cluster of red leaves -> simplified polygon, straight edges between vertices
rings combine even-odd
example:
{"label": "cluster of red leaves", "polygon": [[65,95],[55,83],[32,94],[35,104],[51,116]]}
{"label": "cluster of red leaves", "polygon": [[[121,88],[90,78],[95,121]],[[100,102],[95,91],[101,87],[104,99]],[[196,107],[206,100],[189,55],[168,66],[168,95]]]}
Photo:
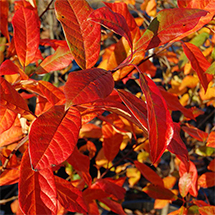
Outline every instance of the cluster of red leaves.
{"label": "cluster of red leaves", "polygon": [[[47,39],[40,39],[40,21],[35,0],[15,1],[15,10],[12,20],[13,32],[8,33],[9,0],[0,0],[0,29],[8,43],[4,45],[6,52],[6,60],[2,50],[1,55],[0,77],[1,85],[0,135],[1,157],[2,164],[0,186],[19,183],[19,213],[30,214],[56,214],[68,211],[92,214],[99,214],[97,202],[101,202],[117,214],[125,214],[120,203],[124,199],[125,191],[122,187],[127,177],[119,177],[125,169],[131,187],[140,180],[140,174],[150,182],[141,190],[156,200],[155,207],[159,208],[182,197],[182,202],[189,195],[197,198],[199,187],[206,188],[215,186],[214,159],[208,167],[209,171],[198,177],[197,169],[194,163],[190,160],[187,149],[180,136],[181,129],[195,139],[205,144],[205,150],[215,147],[214,130],[206,133],[188,123],[193,120],[202,112],[195,108],[188,109],[184,107],[188,102],[188,88],[195,89],[199,88],[198,81],[201,85],[200,99],[215,107],[214,69],[214,65],[208,56],[212,50],[205,56],[193,40],[181,42],[181,39],[200,31],[206,25],[211,28],[210,22],[215,14],[215,0],[178,0],[178,8],[164,9],[156,13],[156,7],[149,7],[156,1],[146,1],[140,7],[150,15],[155,16],[147,28],[142,30],[138,24],[141,20],[135,19],[130,13],[126,3],[105,3],[104,7],[93,10],[85,0],[55,0],[56,16],[63,28],[66,41]],[[154,55],[167,58],[171,71],[184,70],[185,77],[179,85],[174,79],[166,82],[172,86],[168,89],[158,87],[152,79],[155,75],[156,68],[146,56],[154,48]],[[161,177],[143,162],[150,162],[157,166],[163,153],[167,150],[176,155],[175,164],[179,169],[178,184],[180,193],[172,189],[177,178],[173,176]],[[41,75],[61,70],[70,65],[74,59],[81,69],[70,73],[64,87],[58,87],[47,81],[33,79],[34,75]],[[120,162],[112,163],[120,150],[131,144],[132,140],[136,142],[131,148],[138,153],[137,159],[119,166]],[[106,40],[105,36],[101,38],[101,25],[122,37],[117,42],[105,48],[101,54],[100,42]],[[138,76],[136,82],[142,91],[139,97],[123,89],[115,89],[114,85],[121,81],[124,83]],[[198,207],[199,214],[210,214],[215,212],[215,207],[198,200],[192,200],[192,204]],[[185,55],[181,54],[181,61],[184,65],[180,66],[176,54],[167,48],[179,40]],[[89,172],[90,160],[95,157],[98,173],[97,178],[92,178]],[[56,51],[44,59],[38,45],[50,46]],[[54,173],[63,165],[70,176],[68,180],[58,177]],[[180,111],[184,116],[180,123],[172,122],[171,111]],[[37,100],[35,112],[30,111],[26,100],[35,96]],[[189,214],[190,208],[183,205],[180,209],[172,214]],[[91,140],[99,139],[102,145],[99,152]],[[86,144],[78,149],[77,144],[79,138],[85,138]],[[114,178],[104,177],[113,168],[116,174]],[[23,155],[21,161],[13,152],[18,149]],[[100,124],[96,125],[91,122],[95,117]],[[106,171],[101,175],[100,167],[105,167]],[[78,175],[80,179],[72,180],[74,174]],[[102,60],[98,66],[94,67],[101,56]],[[88,156],[82,153],[86,151],[90,152]],[[214,44],[215,38],[210,42]]]}

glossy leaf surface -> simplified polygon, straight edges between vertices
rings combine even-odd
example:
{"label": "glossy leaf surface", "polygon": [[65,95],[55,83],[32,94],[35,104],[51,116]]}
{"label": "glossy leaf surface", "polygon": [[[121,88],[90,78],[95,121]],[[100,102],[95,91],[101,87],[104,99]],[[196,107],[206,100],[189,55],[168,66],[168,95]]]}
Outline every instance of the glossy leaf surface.
{"label": "glossy leaf surface", "polygon": [[22,160],[20,173],[22,176],[19,181],[19,203],[22,210],[25,214],[56,214],[57,210],[57,198],[56,200],[57,195],[54,177],[54,175],[51,169],[47,168],[38,172],[33,171],[31,168],[29,155],[27,149]]}
{"label": "glossy leaf surface", "polygon": [[0,98],[0,105],[4,107],[5,108],[7,108],[16,113],[24,114],[29,112],[28,106],[26,102],[25,101],[16,90],[12,87],[10,83],[7,82],[4,78],[0,77]]}
{"label": "glossy leaf surface", "polygon": [[23,67],[24,67],[33,62],[39,46],[40,32],[40,28],[38,16],[36,16],[35,11],[22,7],[20,7],[15,13],[13,17],[12,23],[14,30],[14,41],[17,54],[20,62]]}
{"label": "glossy leaf surface", "polygon": [[91,68],[97,62],[100,50],[100,25],[96,23],[92,23],[91,21],[87,21],[88,16],[94,11],[88,4],[85,0],[57,0],[55,3],[55,7],[57,19],[60,21],[63,27],[67,42],[70,49],[78,65],[83,69]]}
{"label": "glossy leaf surface", "polygon": [[103,7],[101,8],[100,8],[91,13],[88,19],[100,24],[118,34],[125,37],[129,43],[130,47],[132,47],[132,43],[131,34],[128,26],[125,19],[121,14],[113,12],[109,7]]}
{"label": "glossy leaf surface", "polygon": [[86,103],[93,102],[99,99],[102,99],[108,96],[112,91],[114,86],[114,82],[111,73],[102,69],[94,68],[93,69],[81,70],[82,71],[73,72],[69,74],[68,79],[64,88],[64,90],[67,102],[66,103],[67,107],[71,106],[69,105],[74,105]]}
{"label": "glossy leaf surface", "polygon": [[147,112],[148,128],[149,133],[150,155],[153,163],[154,163],[160,158],[164,151],[167,147],[172,139],[174,132],[172,119],[168,109],[166,103],[159,90],[155,83],[149,78],[148,77],[143,75],[144,74],[140,74],[140,85],[142,90],[145,95],[146,99]]}
{"label": "glossy leaf surface", "polygon": [[76,108],[71,108],[64,112],[64,106],[53,106],[50,110],[41,115],[33,122],[29,135],[29,150],[32,164],[33,168],[39,170],[54,166],[59,164],[66,160],[70,156],[74,149],[76,145],[81,124],[80,113]]}
{"label": "glossy leaf surface", "polygon": [[71,52],[68,47],[69,46],[59,46],[54,54],[49,56],[44,60],[43,61],[40,65],[39,69],[37,70],[37,74],[41,74],[48,73],[48,72],[60,70],[66,67],[72,62],[73,58],[73,56]]}
{"label": "glossy leaf surface", "polygon": [[144,33],[143,35],[137,43],[137,47],[138,49],[142,48],[147,50],[164,44],[176,38],[195,27],[201,17],[206,15],[207,13],[208,12],[202,10],[196,9],[188,9],[177,8],[173,9],[167,9],[160,11],[150,24],[148,28]]}

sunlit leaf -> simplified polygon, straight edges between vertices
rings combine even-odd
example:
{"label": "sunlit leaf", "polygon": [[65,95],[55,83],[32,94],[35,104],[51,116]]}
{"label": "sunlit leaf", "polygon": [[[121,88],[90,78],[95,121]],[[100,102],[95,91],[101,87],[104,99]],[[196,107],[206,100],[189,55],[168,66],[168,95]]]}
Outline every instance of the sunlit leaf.
{"label": "sunlit leaf", "polygon": [[144,33],[143,35],[137,43],[137,49],[150,49],[164,44],[182,35],[196,26],[198,22],[201,17],[206,15],[207,13],[206,11],[195,9],[173,8],[175,9],[165,9],[160,11],[150,24],[148,28]]}
{"label": "sunlit leaf", "polygon": [[40,26],[38,16],[36,15],[34,10],[32,10],[22,7],[20,7],[15,13],[12,20],[12,24],[14,29],[14,41],[17,54],[20,62],[23,67],[24,67],[33,62],[39,46],[40,32]]}
{"label": "sunlit leaf", "polygon": [[167,110],[167,105],[158,88],[154,82],[149,78],[140,73],[140,85],[142,90],[145,95],[146,99],[147,113],[147,119],[149,135],[150,155],[153,163],[155,163],[161,156],[171,141],[174,133],[174,131],[172,119],[168,109]]}
{"label": "sunlit leaf", "polygon": [[208,85],[210,81],[211,81],[213,77],[210,75],[209,74],[205,74],[205,72],[210,66],[210,64],[206,59],[200,50],[194,45],[190,43],[182,43],[182,45],[184,52],[190,61],[191,63],[192,68],[196,71],[198,76],[201,83],[204,88],[205,92],[207,91]]}
{"label": "sunlit leaf", "polygon": [[180,177],[179,182],[179,190],[182,197],[185,197],[188,193],[191,187],[192,181],[192,175],[189,173],[185,172],[183,175],[183,176]]}
{"label": "sunlit leaf", "polygon": [[214,172],[215,172],[215,159],[213,159],[207,167],[208,169]]}
{"label": "sunlit leaf", "polygon": [[77,188],[73,186],[72,186],[71,182],[68,181],[59,177],[55,176],[55,181],[57,192],[58,199],[61,205],[67,210],[73,212],[85,213],[87,212],[87,208],[82,196],[82,192]]}
{"label": "sunlit leaf", "polygon": [[207,141],[207,145],[206,143],[207,147],[211,147],[215,148],[215,131],[211,131],[211,132],[208,137]]}
{"label": "sunlit leaf", "polygon": [[215,214],[215,206],[211,205],[212,206],[207,206],[199,207],[199,213],[202,215],[210,215]]}
{"label": "sunlit leaf", "polygon": [[73,60],[73,56],[71,52],[68,47],[69,46],[59,46],[54,54],[49,56],[44,60],[43,61],[40,65],[36,73],[38,74],[42,74],[63,69],[69,65],[72,61]]}
{"label": "sunlit leaf", "polygon": [[32,123],[29,135],[29,150],[32,164],[33,168],[38,170],[54,166],[59,164],[66,160],[70,156],[74,149],[76,145],[81,124],[80,113],[76,108],[71,108],[64,112],[64,106],[54,106],[42,115],[41,115]]}
{"label": "sunlit leaf", "polygon": [[69,74],[68,79],[64,88],[64,90],[67,102],[66,101],[66,106],[69,107],[70,105],[74,105],[86,103],[93,102],[99,99],[102,99],[108,96],[112,91],[114,86],[114,82],[111,73],[102,69],[94,68],[90,69],[78,71],[73,72]]}
{"label": "sunlit leaf", "polygon": [[132,47],[132,43],[131,34],[128,26],[125,19],[121,14],[113,12],[109,7],[101,7],[103,8],[99,8],[91,13],[88,19],[100,24],[118,34],[125,37],[129,43],[130,47]]}
{"label": "sunlit leaf", "polygon": [[22,210],[25,214],[51,214],[55,215],[57,211],[57,200],[56,196],[57,196],[56,188],[55,184],[54,175],[51,169],[47,168],[38,172],[33,171],[30,164],[30,158],[27,149],[22,159],[20,174],[19,187],[19,203]]}
{"label": "sunlit leaf", "polygon": [[213,172],[207,172],[203,174],[198,178],[198,184],[200,187],[207,188],[215,186],[215,173]]}
{"label": "sunlit leaf", "polygon": [[55,3],[56,17],[61,23],[63,27],[67,42],[70,49],[78,65],[83,69],[91,68],[97,62],[100,50],[100,25],[87,20],[88,16],[93,12],[93,9],[88,5],[87,1],[83,0],[68,0],[60,1],[62,0],[57,0]]}
{"label": "sunlit leaf", "polygon": [[7,82],[4,78],[0,77],[0,105],[11,110],[12,111],[16,113],[24,114],[29,113],[29,109],[27,104],[25,101],[19,94],[11,85],[11,84]]}

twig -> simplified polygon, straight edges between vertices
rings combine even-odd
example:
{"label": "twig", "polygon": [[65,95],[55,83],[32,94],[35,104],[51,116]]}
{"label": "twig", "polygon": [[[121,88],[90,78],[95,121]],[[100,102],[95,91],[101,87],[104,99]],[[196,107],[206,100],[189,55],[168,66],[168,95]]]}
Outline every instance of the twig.
{"label": "twig", "polygon": [[53,2],[55,0],[51,0],[47,7],[46,8],[39,17],[41,19],[44,14],[49,10],[49,8]]}
{"label": "twig", "polygon": [[1,170],[0,171],[0,175],[5,171],[9,162],[11,158],[16,152],[28,139],[28,135],[24,137],[17,145],[10,154],[5,161],[3,165]]}
{"label": "twig", "polygon": [[7,199],[0,200],[0,205],[3,204],[4,204],[11,201],[18,199],[18,196],[15,196],[11,197]]}

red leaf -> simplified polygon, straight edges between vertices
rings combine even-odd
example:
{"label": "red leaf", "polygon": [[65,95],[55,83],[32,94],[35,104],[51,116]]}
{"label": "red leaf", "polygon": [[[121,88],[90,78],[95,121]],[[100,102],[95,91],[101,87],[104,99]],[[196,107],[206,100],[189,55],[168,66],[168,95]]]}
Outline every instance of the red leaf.
{"label": "red leaf", "polygon": [[8,18],[9,4],[7,0],[1,0],[0,3],[0,29],[1,33],[6,37],[8,41],[10,41],[8,29]]}
{"label": "red leaf", "polygon": [[82,196],[82,192],[72,185],[71,182],[65,180],[59,177],[55,176],[55,180],[57,191],[58,199],[61,205],[67,210],[72,212],[87,213],[87,207],[84,201]]}
{"label": "red leaf", "polygon": [[74,149],[74,150],[67,160],[73,167],[76,170],[82,172],[83,176],[84,179],[88,186],[90,186],[92,182],[92,181],[91,177],[89,173],[90,163],[89,157],[79,152],[79,151],[76,146]]}
{"label": "red leaf", "polygon": [[138,123],[143,130],[147,130],[148,127],[147,122],[147,113],[146,106],[145,102],[138,98],[132,94],[123,90],[118,90],[119,95],[122,100],[133,115],[136,119],[138,122]]}
{"label": "red leaf", "polygon": [[30,158],[27,149],[22,159],[20,174],[19,187],[19,203],[22,211],[26,214],[51,214],[55,215],[57,211],[57,195],[54,177],[52,170],[49,168],[36,172],[32,170],[30,164]]}
{"label": "red leaf", "polygon": [[[187,173],[187,169],[185,165],[181,161],[179,168],[179,173],[180,177],[186,177],[183,175],[189,173],[191,176],[191,186],[189,190],[189,192],[192,196],[197,197],[198,193],[197,185],[197,181],[198,175],[197,170],[193,162],[190,161],[189,171]],[[187,183],[187,181],[183,181],[186,183]],[[181,189],[180,187],[179,190]],[[181,185],[182,187],[182,184]]]}
{"label": "red leaf", "polygon": [[215,214],[215,206],[202,206],[204,207],[199,207],[198,209],[200,214],[203,215],[210,215]]}
{"label": "red leaf", "polygon": [[117,214],[123,215],[127,215],[126,214],[123,209],[121,204],[107,198],[103,198],[98,200],[102,202],[111,209],[111,211],[112,211]]}
{"label": "red leaf", "polygon": [[118,199],[118,200],[122,200],[124,198],[125,192],[126,192],[124,188],[108,180],[108,178],[104,178],[106,179],[97,179],[94,185],[95,186],[99,188],[106,193],[110,195],[112,195]]}
{"label": "red leaf", "polygon": [[[104,137],[103,144],[104,154],[108,161],[112,161],[118,153],[120,148],[120,146],[123,140],[123,135],[119,133],[114,129],[110,123],[105,122],[104,121],[102,125],[102,129],[103,137]],[[110,115],[106,117],[109,119],[116,120],[115,121],[114,125],[115,123],[122,124],[124,125],[120,118],[115,117],[115,119],[114,118],[115,115]]]}
{"label": "red leaf", "polygon": [[93,102],[99,99],[102,99],[108,96],[112,91],[114,86],[114,82],[111,73],[102,69],[96,68],[92,69],[89,69],[70,73],[68,77],[68,79],[65,85],[64,90],[66,96],[67,104],[66,106],[69,107],[70,105],[74,105],[86,103]]}
{"label": "red leaf", "polygon": [[202,142],[206,141],[207,137],[208,137],[208,133],[205,132],[187,123],[186,122],[185,126],[181,126],[181,128],[191,136],[196,139]]}
{"label": "red leaf", "polygon": [[123,16],[125,19],[130,31],[134,30],[137,26],[137,25],[134,18],[129,11],[128,8],[127,4],[123,2],[118,2],[112,3],[104,2],[104,4],[110,8],[113,12],[123,15]]}
{"label": "red leaf", "polygon": [[0,69],[0,75],[7,75],[16,74],[20,74],[21,78],[22,79],[26,80],[30,78],[24,73],[24,71],[19,68],[11,61],[10,60],[6,60],[1,64]]}
{"label": "red leaf", "polygon": [[4,78],[0,77],[0,105],[11,110],[12,111],[16,113],[24,114],[28,114],[30,113],[29,110],[27,103],[25,101],[19,94],[11,85],[11,84],[7,82]]}
{"label": "red leaf", "polygon": [[65,96],[63,92],[58,88],[56,87],[52,84],[46,81],[39,81],[38,84],[39,88],[41,92],[47,99],[52,105],[61,105],[65,103]]}
{"label": "red leaf", "polygon": [[187,109],[181,105],[177,96],[164,90],[163,88],[159,88],[160,91],[166,102],[169,109],[173,111],[180,110],[184,115],[184,116],[189,118],[195,120],[195,118],[191,110],[189,109]]}
{"label": "red leaf", "polygon": [[207,167],[209,171],[210,170],[214,172],[215,172],[215,159],[213,159]]}
{"label": "red leaf", "polygon": [[170,152],[176,155],[184,164],[188,172],[189,168],[189,161],[188,152],[186,147],[180,136],[180,125],[176,123],[174,123],[174,134],[172,139],[170,143],[167,148]]}
{"label": "red leaf", "polygon": [[137,49],[145,49],[147,50],[164,44],[169,42],[174,39],[182,35],[188,31],[194,28],[198,23],[199,19],[207,14],[207,12],[202,10],[196,9],[195,9],[173,8],[175,9],[165,9],[160,11],[150,24],[148,28],[144,33],[143,35],[137,43]]}
{"label": "red leaf", "polygon": [[1,134],[5,131],[9,129],[14,123],[17,116],[17,114],[10,110],[6,108],[2,107],[0,109],[0,134]]}
{"label": "red leaf", "polygon": [[148,127],[149,135],[150,155],[153,163],[155,163],[161,156],[169,144],[174,134],[173,125],[172,119],[168,109],[166,103],[159,90],[155,83],[149,78],[140,73],[140,85],[142,90],[145,95],[146,99],[147,113]]}
{"label": "red leaf", "polygon": [[206,146],[208,147],[212,147],[215,148],[215,131],[211,131],[211,132],[208,137]]}
{"label": "red leaf", "polygon": [[200,187],[207,188],[215,186],[215,173],[213,172],[207,172],[203,174],[198,178],[198,184]]}
{"label": "red leaf", "polygon": [[190,43],[182,43],[182,45],[184,52],[190,61],[192,68],[196,71],[200,81],[206,93],[209,82],[212,80],[213,76],[206,73],[205,72],[210,66],[210,64],[199,49],[194,45]]}
{"label": "red leaf", "polygon": [[55,50],[59,47],[63,46],[67,46],[67,42],[64,40],[49,39],[40,39],[40,45],[45,46],[50,46]]}
{"label": "red leaf", "polygon": [[24,67],[33,62],[39,46],[40,34],[40,28],[38,16],[36,15],[34,10],[32,10],[22,7],[20,7],[15,13],[12,20],[12,24],[14,29],[14,41],[17,54],[20,62],[23,67]]}
{"label": "red leaf", "polygon": [[128,42],[130,47],[132,48],[132,40],[130,31],[125,19],[121,14],[113,12],[109,7],[101,7],[103,8],[99,8],[91,13],[88,19],[88,20],[92,20],[92,21],[100,24],[118,34],[125,37]]}
{"label": "red leaf", "polygon": [[32,165],[34,169],[38,170],[54,166],[59,164],[66,160],[70,156],[74,149],[76,145],[81,124],[80,113],[76,108],[71,108],[64,112],[64,106],[54,106],[42,115],[41,115],[32,123],[29,135],[29,149],[31,160]]}
{"label": "red leaf", "polygon": [[83,0],[66,0],[62,1],[60,0],[55,1],[55,7],[57,19],[60,21],[63,27],[67,42],[72,53],[78,65],[83,69],[92,68],[97,61],[99,56],[100,48],[100,25],[87,21],[88,16],[93,12],[93,9],[88,5],[87,1]]}
{"label": "red leaf", "polygon": [[175,200],[177,199],[177,197],[173,192],[166,188],[158,186],[159,185],[156,185],[150,184],[146,186],[141,190],[144,192],[148,194],[151,198],[158,199]]}
{"label": "red leaf", "polygon": [[137,162],[139,161],[134,161],[134,163],[135,165],[144,177],[153,184],[156,185],[161,186],[159,187],[164,187],[164,185],[163,181],[158,174],[149,167],[143,163]]}
{"label": "red leaf", "polygon": [[63,69],[69,65],[72,61],[73,60],[73,56],[71,52],[68,47],[69,46],[59,46],[54,54],[49,56],[44,60],[43,61],[40,65],[37,71],[35,72],[38,74],[42,74]]}

